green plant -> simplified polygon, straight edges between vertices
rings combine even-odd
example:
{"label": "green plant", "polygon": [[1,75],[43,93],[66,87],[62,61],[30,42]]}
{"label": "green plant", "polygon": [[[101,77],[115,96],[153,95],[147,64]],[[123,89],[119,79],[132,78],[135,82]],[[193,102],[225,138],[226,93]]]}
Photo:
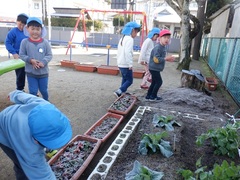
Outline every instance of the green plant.
{"label": "green plant", "polygon": [[196,166],[197,170],[193,172],[190,170],[182,169],[178,170],[178,173],[181,174],[184,179],[185,180],[238,180],[240,177],[240,166],[235,166],[235,164],[236,163],[232,162],[230,164],[225,160],[223,161],[221,165],[215,163],[213,169],[209,171],[205,171],[207,168],[207,166],[202,166],[201,163],[201,158],[199,158],[196,163]]}
{"label": "green plant", "polygon": [[132,170],[131,172],[130,170],[130,172],[126,174],[125,180],[158,180],[163,179],[161,178],[165,175],[161,172],[154,171],[145,166],[141,165],[137,160],[134,162],[134,166]]}
{"label": "green plant", "polygon": [[169,157],[173,155],[173,153],[169,142],[168,141],[164,141],[162,138],[167,136],[168,135],[166,131],[165,131],[161,133],[160,132],[155,134],[144,134],[142,139],[138,148],[138,152],[143,155],[147,155],[150,149],[154,154],[158,149],[162,154],[162,155],[168,158]]}
{"label": "green plant", "polygon": [[174,126],[175,125],[180,126],[182,125],[178,123],[174,120],[172,119],[175,117],[171,116],[160,116],[157,114],[155,114],[153,118],[153,123],[155,127],[163,127],[168,131],[173,131],[174,129],[173,125]]}
{"label": "green plant", "polygon": [[210,139],[211,139],[211,145],[217,149],[214,152],[215,154],[220,155],[226,155],[232,158],[235,158],[238,154],[238,150],[240,139],[240,138],[237,131],[239,129],[239,125],[237,124],[233,125],[229,124],[224,128],[218,128],[209,130],[207,133],[204,133],[197,137],[196,143],[198,146],[202,146],[205,140]]}

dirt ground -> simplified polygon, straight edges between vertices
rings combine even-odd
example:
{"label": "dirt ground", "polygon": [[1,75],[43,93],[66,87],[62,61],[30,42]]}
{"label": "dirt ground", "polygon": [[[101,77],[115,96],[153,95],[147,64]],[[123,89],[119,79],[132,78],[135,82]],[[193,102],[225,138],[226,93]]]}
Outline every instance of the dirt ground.
{"label": "dirt ground", "polygon": [[[194,168],[196,158],[198,158],[195,153],[205,153],[205,151],[196,151],[193,147],[193,140],[196,135],[210,127],[218,126],[220,122],[219,117],[223,118],[224,112],[234,113],[238,108],[225,91],[220,88],[213,92],[211,97],[205,95],[205,94],[193,91],[190,92],[182,88],[179,88],[181,72],[176,70],[177,62],[166,63],[166,67],[162,74],[164,82],[159,93],[163,98],[163,102],[155,103],[146,102],[144,98],[146,91],[139,88],[142,79],[134,79],[133,85],[129,88],[129,92],[137,96],[138,100],[135,109],[138,105],[154,107],[153,111],[145,113],[138,129],[129,142],[116,164],[111,170],[107,179],[124,179],[125,173],[132,169],[133,160],[137,159],[145,165],[155,169],[159,167],[163,172],[167,170],[165,179],[175,179],[175,173],[169,170],[171,166],[176,167],[189,165]],[[54,58],[49,65],[50,69],[49,86],[50,102],[54,104],[70,118],[74,135],[83,134],[99,119],[107,112],[107,109],[115,99],[113,92],[119,87],[121,80],[120,76],[101,75],[103,74],[81,72],[68,68],[64,68],[60,66],[60,60],[69,59],[80,62],[99,65],[106,64],[107,60],[106,49],[89,48],[88,51],[81,47],[73,49],[73,55],[65,55],[67,48],[53,47]],[[143,156],[139,156],[136,151],[138,141],[140,137],[144,132],[159,131],[151,126],[151,120],[154,113],[162,113],[161,109],[193,114],[198,114],[204,121],[180,117],[177,118],[182,124],[181,128],[176,128],[177,139],[179,143],[176,144],[176,151],[173,156],[167,159],[157,155],[150,156],[156,160],[153,164],[152,160]],[[11,104],[6,98],[9,92],[15,89],[15,76],[14,71],[1,75],[0,80],[1,87],[0,90],[0,111]],[[0,149],[0,179],[14,179],[14,175],[11,162],[4,153]],[[191,64],[191,69],[198,69],[204,74],[201,62],[194,60]],[[0,46],[0,61],[7,60],[8,56],[4,46]],[[110,65],[116,65],[116,50],[110,50]],[[134,67],[138,68],[142,67],[136,62],[140,52],[134,52]],[[206,159],[210,159],[214,161],[211,151],[208,151],[209,155]],[[127,153],[128,160],[124,162]],[[81,179],[86,179],[87,173],[86,174]]]}
{"label": "dirt ground", "polygon": [[[196,136],[206,133],[208,129],[214,129],[212,128],[222,127],[225,123],[226,118],[223,114],[230,111],[230,107],[231,105],[226,102],[224,97],[214,95],[210,97],[200,92],[191,89],[181,88],[176,88],[162,93],[163,102],[155,103],[144,102],[143,97],[139,97],[139,105],[146,105],[152,107],[152,111],[146,111],[137,129],[128,142],[128,143],[117,159],[107,175],[107,180],[124,180],[126,174],[132,170],[134,161],[136,160],[145,166],[153,170],[164,173],[163,180],[173,180],[182,179],[176,172],[181,168],[188,169],[194,172],[196,169],[196,161],[202,156],[202,165],[208,167],[210,171],[215,163],[221,164],[224,159],[229,162],[233,161],[238,165],[240,162],[240,158],[231,159],[225,156],[220,156],[214,155],[214,150],[210,145],[210,143],[206,143],[203,147],[196,147]],[[165,131],[164,129],[159,127],[154,127],[152,121],[155,114],[166,116],[170,115],[174,116],[174,120],[181,124],[182,127],[174,126],[174,131],[168,132],[168,137],[164,139],[170,142],[174,154],[169,159],[159,153],[149,154],[145,156],[139,154],[138,149],[143,134],[152,134]]]}

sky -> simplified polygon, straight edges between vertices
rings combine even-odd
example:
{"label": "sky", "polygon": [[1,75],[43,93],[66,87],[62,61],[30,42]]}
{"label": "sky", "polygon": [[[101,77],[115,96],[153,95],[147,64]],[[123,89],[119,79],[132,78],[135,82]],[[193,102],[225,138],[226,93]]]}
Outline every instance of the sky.
{"label": "sky", "polygon": [[[30,14],[28,8],[31,4],[32,0],[7,0],[5,1],[1,1],[0,12],[0,16],[15,17],[19,14],[22,13]],[[92,0],[88,1],[84,0],[49,0],[49,5],[52,7],[64,7],[69,6],[73,7],[82,6],[92,7],[95,5],[100,5],[98,4],[102,2],[102,0]]]}
{"label": "sky", "polygon": [[23,12],[26,12],[28,8],[28,0],[5,0],[7,1],[3,1],[1,2],[0,11],[0,15],[3,16],[15,17],[19,14]]}

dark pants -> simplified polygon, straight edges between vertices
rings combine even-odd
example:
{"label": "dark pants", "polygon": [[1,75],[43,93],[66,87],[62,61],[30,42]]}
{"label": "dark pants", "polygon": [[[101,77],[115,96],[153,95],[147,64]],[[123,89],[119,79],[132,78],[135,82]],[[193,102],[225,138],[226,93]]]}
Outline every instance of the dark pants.
{"label": "dark pants", "polygon": [[16,76],[16,82],[17,90],[23,90],[25,86],[25,68],[23,67],[24,68],[20,68],[15,70]]}
{"label": "dark pants", "polygon": [[133,74],[132,70],[129,70],[129,68],[119,68],[122,76],[122,80],[121,87],[119,88],[123,93],[127,91],[128,87],[133,83]]}
{"label": "dark pants", "polygon": [[14,151],[6,146],[4,146],[4,145],[0,143],[0,146],[2,149],[13,162],[14,164],[14,168],[13,168],[15,172],[16,179],[19,180],[28,180],[28,179],[22,169],[20,164]]}
{"label": "dark pants", "polygon": [[161,71],[156,71],[150,70],[150,72],[152,76],[152,82],[148,90],[147,96],[151,98],[156,98],[157,96],[158,91],[162,84],[163,83],[162,78],[160,72]]}

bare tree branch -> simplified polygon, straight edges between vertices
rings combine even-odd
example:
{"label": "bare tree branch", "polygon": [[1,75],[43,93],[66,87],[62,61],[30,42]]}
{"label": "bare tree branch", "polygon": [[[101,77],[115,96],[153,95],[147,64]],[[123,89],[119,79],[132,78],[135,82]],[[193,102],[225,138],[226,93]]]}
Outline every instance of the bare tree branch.
{"label": "bare tree branch", "polygon": [[174,9],[179,16],[181,16],[181,9],[178,3],[172,0],[165,0],[168,4],[168,5]]}

